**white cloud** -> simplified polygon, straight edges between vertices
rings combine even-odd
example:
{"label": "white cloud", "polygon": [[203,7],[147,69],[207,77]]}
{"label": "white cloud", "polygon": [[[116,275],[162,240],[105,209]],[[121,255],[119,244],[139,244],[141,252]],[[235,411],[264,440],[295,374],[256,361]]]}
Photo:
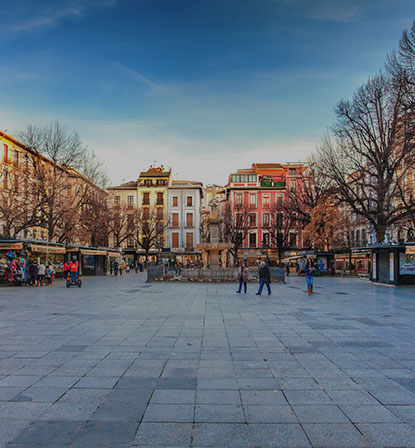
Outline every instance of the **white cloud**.
{"label": "white cloud", "polygon": [[51,26],[55,26],[63,20],[77,18],[82,18],[90,12],[96,10],[113,7],[117,4],[117,0],[66,0],[54,3],[47,3],[43,5],[38,2],[28,3],[25,16],[19,18],[14,17],[13,24],[8,27],[9,32],[29,32],[33,30]]}
{"label": "white cloud", "polygon": [[309,154],[313,151],[317,142],[312,139],[304,139],[280,141],[276,140],[260,141],[227,141],[219,139],[206,140],[162,136],[158,139],[141,136],[139,132],[133,132],[132,136],[128,130],[131,124],[123,124],[116,126],[104,126],[102,135],[84,136],[90,147],[106,160],[110,176],[115,184],[138,178],[138,173],[155,162],[172,168],[174,179],[199,180],[205,183],[226,184],[229,174],[239,168],[249,167],[255,162],[271,162],[280,163],[304,161]]}

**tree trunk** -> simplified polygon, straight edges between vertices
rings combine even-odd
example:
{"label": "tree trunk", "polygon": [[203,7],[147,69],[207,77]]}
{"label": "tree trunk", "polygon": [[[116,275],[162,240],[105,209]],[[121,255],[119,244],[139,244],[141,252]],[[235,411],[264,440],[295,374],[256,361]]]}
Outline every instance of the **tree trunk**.
{"label": "tree trunk", "polygon": [[234,255],[235,267],[239,267],[238,251],[238,249],[236,246],[234,249]]}
{"label": "tree trunk", "polygon": [[384,241],[386,230],[386,226],[382,224],[378,224],[375,229],[376,237],[376,243],[378,244],[382,244]]}

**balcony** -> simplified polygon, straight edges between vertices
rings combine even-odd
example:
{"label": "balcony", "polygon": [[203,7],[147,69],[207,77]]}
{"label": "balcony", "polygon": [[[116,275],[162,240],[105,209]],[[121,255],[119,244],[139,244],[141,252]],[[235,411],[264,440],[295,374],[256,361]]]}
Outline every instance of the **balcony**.
{"label": "balcony", "polygon": [[284,188],[286,184],[285,183],[284,181],[280,181],[276,182],[271,180],[261,180],[260,185],[261,187],[278,188]]}

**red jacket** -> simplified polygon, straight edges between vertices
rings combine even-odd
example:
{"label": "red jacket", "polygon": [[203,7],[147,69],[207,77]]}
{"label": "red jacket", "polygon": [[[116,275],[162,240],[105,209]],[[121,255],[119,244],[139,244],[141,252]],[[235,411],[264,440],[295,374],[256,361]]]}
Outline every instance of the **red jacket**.
{"label": "red jacket", "polygon": [[69,264],[69,268],[70,272],[78,272],[79,264],[79,263],[77,260],[76,262],[72,262]]}
{"label": "red jacket", "polygon": [[65,262],[63,267],[65,272],[69,270],[69,264]]}

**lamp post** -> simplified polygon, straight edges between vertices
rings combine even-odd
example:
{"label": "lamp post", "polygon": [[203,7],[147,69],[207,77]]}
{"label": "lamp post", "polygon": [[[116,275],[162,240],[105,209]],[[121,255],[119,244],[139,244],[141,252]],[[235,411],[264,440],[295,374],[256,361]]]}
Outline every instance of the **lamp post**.
{"label": "lamp post", "polygon": [[160,239],[160,235],[158,235],[157,238],[158,257],[158,265],[161,265],[161,254]]}

